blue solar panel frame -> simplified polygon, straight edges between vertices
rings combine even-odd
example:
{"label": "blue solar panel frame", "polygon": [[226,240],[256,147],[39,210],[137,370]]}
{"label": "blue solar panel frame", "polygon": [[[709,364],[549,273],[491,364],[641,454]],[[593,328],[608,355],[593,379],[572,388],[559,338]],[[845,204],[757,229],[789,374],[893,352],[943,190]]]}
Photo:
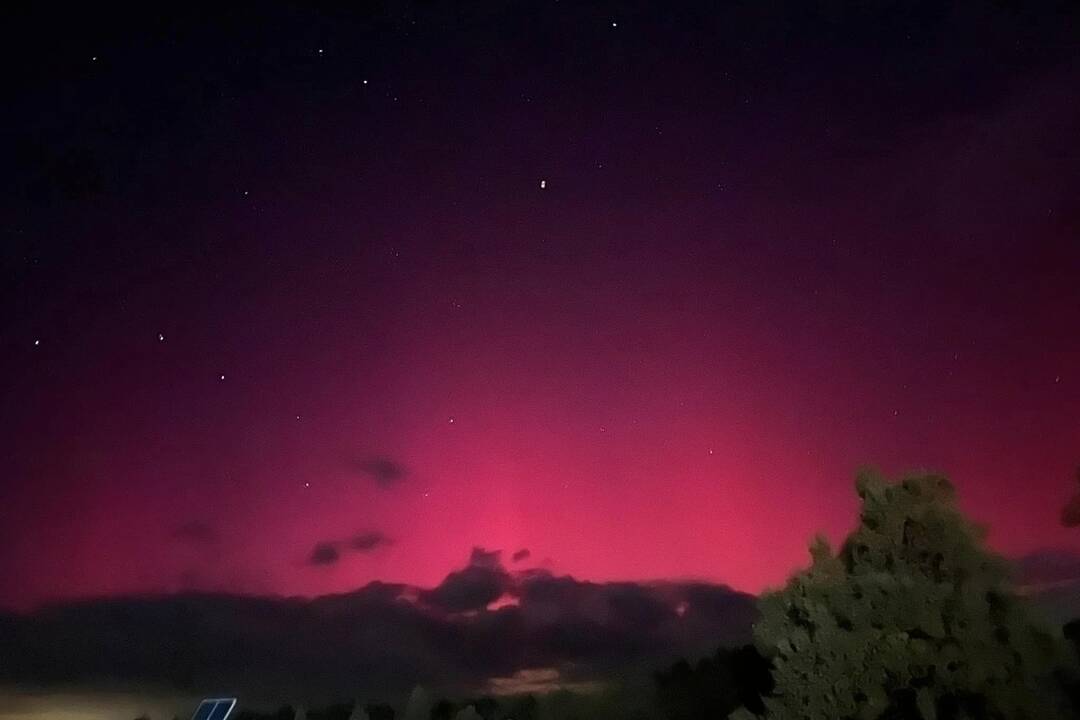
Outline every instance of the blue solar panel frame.
{"label": "blue solar panel frame", "polygon": [[227,720],[236,704],[236,698],[212,698],[203,700],[198,707],[193,715],[192,720]]}

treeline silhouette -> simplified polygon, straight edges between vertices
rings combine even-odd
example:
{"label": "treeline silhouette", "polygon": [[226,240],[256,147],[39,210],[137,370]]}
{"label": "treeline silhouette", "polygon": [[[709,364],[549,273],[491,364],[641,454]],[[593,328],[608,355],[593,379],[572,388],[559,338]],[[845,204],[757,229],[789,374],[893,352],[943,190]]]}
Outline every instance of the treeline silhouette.
{"label": "treeline silhouette", "polygon": [[737,708],[744,707],[758,715],[765,712],[763,696],[772,691],[773,687],[769,661],[751,644],[738,648],[721,648],[711,657],[704,658],[693,664],[684,659],[655,675],[657,708],[667,720],[708,720],[714,718],[725,718]]}
{"label": "treeline silhouette", "polygon": [[[474,713],[483,720],[537,720],[538,699],[532,694],[496,697],[490,696],[456,699],[443,698],[436,701],[424,712],[425,717],[415,720],[451,720]],[[399,715],[390,704],[381,702],[363,703],[339,702],[308,710],[304,715],[309,720],[347,720],[365,717],[371,720],[391,720],[406,717],[405,713]],[[273,711],[267,712],[241,708],[231,716],[231,720],[297,720],[299,713],[292,705],[285,704]]]}
{"label": "treeline silhouette", "polygon": [[[720,648],[711,656],[692,662],[684,658],[653,674],[652,702],[635,710],[637,717],[665,720],[722,720],[741,707],[757,716],[766,714],[765,698],[774,690],[771,663],[754,645],[747,645],[737,648]],[[363,704],[342,701],[306,711],[307,720],[356,720],[360,717],[376,720],[462,720],[469,718],[484,720],[540,720],[551,713],[542,713],[541,702],[534,694],[513,696],[483,696],[454,699],[442,698],[432,703],[424,718],[411,718],[397,712],[389,703],[375,702]],[[264,712],[241,708],[234,713],[233,720],[297,720],[298,712],[292,705],[284,705],[274,711]],[[1080,717],[1080,683],[1075,674],[1061,668],[1055,676],[1076,717]],[[1070,660],[1080,665],[1080,617],[1066,624],[1062,630],[1072,654]],[[887,716],[893,718],[927,720],[910,708],[908,713]],[[970,715],[975,718],[993,718],[985,709]]]}
{"label": "treeline silhouette", "polygon": [[[692,662],[684,658],[654,673],[651,702],[634,710],[637,717],[663,720],[722,720],[741,707],[756,715],[766,715],[765,699],[774,689],[771,663],[754,645],[747,645],[736,648],[721,647],[712,655]],[[408,718],[386,702],[340,702],[310,709],[305,714],[307,720],[356,720],[359,716],[373,720],[463,720],[468,717],[483,720],[543,720],[541,702],[533,693],[513,696],[482,696],[453,699],[442,698],[433,702],[423,718]],[[299,711],[291,705],[284,705],[269,713],[238,707],[231,720],[297,720]],[[1057,682],[1076,714],[1080,718],[1080,685],[1075,674],[1062,670],[1057,675]],[[1064,625],[1063,632],[1075,662],[1080,666],[1080,617]],[[889,715],[888,717],[925,719],[920,715]],[[986,713],[972,717],[994,717]],[[150,720],[143,716],[135,720]]]}
{"label": "treeline silhouette", "polygon": [[[684,658],[654,673],[651,702],[635,711],[637,717],[664,720],[722,720],[741,707],[756,715],[766,715],[765,699],[774,689],[771,663],[754,645],[746,645],[738,648],[720,648],[712,655],[692,662]],[[470,717],[482,720],[542,720],[541,702],[534,694],[513,696],[483,696],[454,699],[442,698],[432,703],[424,718],[407,718],[386,702],[340,702],[309,709],[305,714],[307,720],[356,720],[359,716],[373,720],[463,720]],[[260,711],[241,707],[232,715],[232,720],[298,720],[298,710],[291,705],[283,705],[274,711]],[[1080,718],[1080,683],[1075,675],[1062,668],[1055,677],[1076,716]],[[1064,625],[1063,632],[1073,656],[1069,659],[1080,666],[1080,617]],[[888,717],[924,719],[921,715],[909,714]],[[986,713],[972,717],[995,717]],[[144,716],[135,720],[150,720]]]}

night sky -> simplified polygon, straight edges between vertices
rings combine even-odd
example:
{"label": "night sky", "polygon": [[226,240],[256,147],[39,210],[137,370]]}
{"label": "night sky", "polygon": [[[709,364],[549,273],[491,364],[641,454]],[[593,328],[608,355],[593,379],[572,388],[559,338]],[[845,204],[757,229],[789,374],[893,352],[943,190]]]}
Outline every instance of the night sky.
{"label": "night sky", "polygon": [[1080,19],[1074,3],[831,3],[735,3],[721,7],[551,2],[272,4],[240,7],[16,12],[5,21],[4,62],[0,452],[0,606],[19,608],[71,597],[201,590],[310,596],[356,588],[375,579],[433,587],[478,548],[501,549],[513,568],[541,567],[587,580],[700,578],[756,593],[807,562],[807,542],[818,529],[838,539],[856,522],[855,469],[942,470],[956,483],[964,510],[989,527],[991,544],[1012,557],[1047,548],[1080,550],[1080,531],[1059,524],[1080,458]]}

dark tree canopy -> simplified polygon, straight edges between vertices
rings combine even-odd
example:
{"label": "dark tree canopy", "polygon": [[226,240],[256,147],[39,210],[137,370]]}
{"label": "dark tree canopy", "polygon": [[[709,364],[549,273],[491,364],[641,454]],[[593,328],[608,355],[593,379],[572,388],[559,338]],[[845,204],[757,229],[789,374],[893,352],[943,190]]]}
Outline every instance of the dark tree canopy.
{"label": "dark tree canopy", "polygon": [[241,708],[232,714],[232,720],[294,720],[296,713],[294,708],[289,705],[283,705],[273,712],[261,712],[245,708]]}
{"label": "dark tree canopy", "polygon": [[353,712],[354,704],[346,702],[344,703],[338,703],[315,709],[311,709],[307,714],[308,720],[348,720]]}
{"label": "dark tree canopy", "polygon": [[395,714],[394,710],[390,705],[383,703],[370,703],[364,708],[369,720],[394,720]]}
{"label": "dark tree canopy", "polygon": [[753,645],[738,648],[721,648],[714,656],[702,659],[693,665],[683,659],[655,675],[657,703],[666,720],[709,720],[726,717],[737,708],[744,706],[754,712],[763,712],[762,695],[772,690],[772,681],[768,662]]}
{"label": "dark tree canopy", "polygon": [[[872,473],[862,473],[856,483],[862,506],[859,524],[836,555],[822,537],[811,546],[812,567],[792,578],[784,589],[762,597],[762,618],[755,628],[755,643],[774,664],[775,691],[765,699],[768,717],[778,720],[950,720],[964,718],[995,720],[1047,720],[1066,716],[1051,675],[1063,659],[1060,634],[1043,627],[1032,615],[1026,602],[1012,591],[1006,562],[983,547],[983,532],[966,520],[955,506],[953,488],[943,476],[913,476],[891,485]],[[732,716],[749,717],[742,709]]]}

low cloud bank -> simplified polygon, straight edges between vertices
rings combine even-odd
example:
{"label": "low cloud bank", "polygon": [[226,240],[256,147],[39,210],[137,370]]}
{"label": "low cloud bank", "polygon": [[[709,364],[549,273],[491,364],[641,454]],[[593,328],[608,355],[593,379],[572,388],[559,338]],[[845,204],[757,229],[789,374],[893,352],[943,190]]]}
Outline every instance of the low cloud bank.
{"label": "low cloud bank", "polygon": [[19,687],[144,688],[197,693],[225,692],[274,698],[321,699],[404,692],[417,683],[454,690],[484,687],[494,678],[518,677],[534,668],[555,668],[566,682],[585,682],[636,669],[660,667],[678,657],[711,653],[717,645],[747,642],[756,611],[753,597],[722,586],[693,582],[591,583],[538,570],[508,571],[498,553],[475,548],[468,563],[431,589],[376,582],[349,593],[306,599],[207,594],[112,598],[50,605],[27,614],[0,615],[0,683]]}

